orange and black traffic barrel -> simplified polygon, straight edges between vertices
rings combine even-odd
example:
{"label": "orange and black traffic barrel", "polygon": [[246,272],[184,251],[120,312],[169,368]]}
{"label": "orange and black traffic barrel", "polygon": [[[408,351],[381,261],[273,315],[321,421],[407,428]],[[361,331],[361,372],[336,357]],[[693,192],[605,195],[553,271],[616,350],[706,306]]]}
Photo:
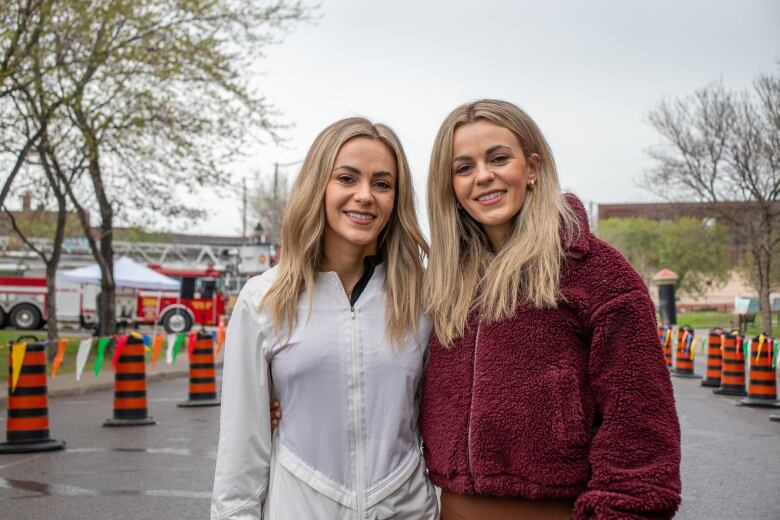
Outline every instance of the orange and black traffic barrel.
{"label": "orange and black traffic barrel", "polygon": [[664,325],[659,325],[658,328],[659,339],[661,343],[663,354],[668,368],[672,369],[672,343],[673,331],[672,327]]}
{"label": "orange and black traffic barrel", "polygon": [[709,331],[707,346],[707,366],[705,378],[702,380],[701,385],[707,387],[719,387],[721,382],[722,362],[722,343],[725,338],[724,331],[720,328],[714,328]]}
{"label": "orange and black traffic barrel", "polygon": [[701,376],[695,374],[693,357],[694,347],[694,329],[687,326],[683,326],[678,329],[675,365],[672,371],[672,375],[676,377],[691,378],[700,378]]}
{"label": "orange and black traffic barrel", "polygon": [[217,388],[215,367],[214,340],[212,334],[202,331],[197,333],[195,344],[190,356],[189,387],[189,399],[176,404],[181,407],[214,406],[220,405],[220,401],[217,396]]}
{"label": "orange and black traffic barrel", "polygon": [[[46,351],[47,342],[37,342],[35,338],[24,346],[20,345],[22,338],[16,343],[23,348],[10,348],[9,365],[7,416],[7,442],[0,444],[0,453],[23,453],[64,449],[64,442],[51,439],[49,430]],[[13,380],[14,351],[22,358],[20,371],[14,389]]]}
{"label": "orange and black traffic barrel", "polygon": [[774,340],[765,334],[761,334],[750,341],[750,348],[749,365],[750,369],[748,381],[748,396],[739,401],[738,405],[768,407],[780,407],[780,403],[777,399],[777,390],[776,375],[772,365],[774,350]]}
{"label": "orange and black traffic barrel", "polygon": [[735,330],[725,334],[723,338],[721,383],[719,388],[713,390],[713,392],[720,395],[739,396],[743,396],[747,395],[745,391],[745,362],[742,350],[743,337]]}
{"label": "orange and black traffic barrel", "polygon": [[[157,424],[155,420],[148,415],[147,407],[144,346],[143,340],[141,336],[130,335],[118,358],[115,370],[114,401],[113,417],[105,421],[102,425],[111,427],[122,426],[140,426]],[[115,349],[121,344],[114,338]]]}

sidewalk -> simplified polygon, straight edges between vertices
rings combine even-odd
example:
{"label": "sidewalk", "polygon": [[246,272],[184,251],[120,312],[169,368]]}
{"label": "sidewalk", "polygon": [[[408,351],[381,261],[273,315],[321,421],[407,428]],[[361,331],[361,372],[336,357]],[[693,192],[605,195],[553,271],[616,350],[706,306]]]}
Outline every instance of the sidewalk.
{"label": "sidewalk", "polygon": [[[114,373],[111,367],[111,357],[107,355],[102,369],[98,377],[91,371],[86,371],[81,375],[81,380],[77,382],[75,373],[64,373],[52,378],[49,374],[47,378],[48,396],[54,396],[73,395],[114,388]],[[164,351],[154,367],[150,363],[146,363],[146,381],[187,377],[189,373],[189,365],[187,352],[185,350],[177,356],[176,362],[171,365],[165,364]],[[7,387],[0,397],[0,406],[5,407],[7,401]],[[221,369],[224,351],[222,351],[215,361],[215,366]]]}

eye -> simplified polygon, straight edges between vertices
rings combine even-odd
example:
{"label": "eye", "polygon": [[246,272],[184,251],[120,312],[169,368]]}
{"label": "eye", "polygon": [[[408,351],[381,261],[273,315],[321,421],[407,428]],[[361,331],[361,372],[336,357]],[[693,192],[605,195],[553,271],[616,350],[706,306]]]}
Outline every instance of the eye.
{"label": "eye", "polygon": [[378,181],[374,183],[374,186],[378,189],[382,191],[387,191],[392,189],[392,185],[389,182],[385,181]]}
{"label": "eye", "polygon": [[496,164],[503,164],[507,162],[509,160],[509,156],[508,156],[504,154],[498,154],[491,159],[492,162]]}
{"label": "eye", "polygon": [[336,179],[339,183],[344,184],[352,184],[355,182],[352,176],[344,174],[337,176]]}
{"label": "eye", "polygon": [[469,173],[471,169],[471,165],[467,163],[457,165],[454,170],[455,175],[464,175]]}

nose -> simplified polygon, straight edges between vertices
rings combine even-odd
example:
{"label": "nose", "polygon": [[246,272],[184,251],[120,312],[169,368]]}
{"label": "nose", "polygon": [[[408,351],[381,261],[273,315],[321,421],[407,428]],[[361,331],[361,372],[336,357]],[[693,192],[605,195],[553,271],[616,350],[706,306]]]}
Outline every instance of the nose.
{"label": "nose", "polygon": [[373,201],[373,195],[372,197],[370,182],[363,180],[357,183],[355,187],[355,191],[353,197],[355,201],[361,204],[371,204]]}
{"label": "nose", "polygon": [[494,173],[492,172],[487,164],[483,162],[480,162],[475,166],[476,170],[475,180],[477,184],[486,184],[491,182],[495,177]]}

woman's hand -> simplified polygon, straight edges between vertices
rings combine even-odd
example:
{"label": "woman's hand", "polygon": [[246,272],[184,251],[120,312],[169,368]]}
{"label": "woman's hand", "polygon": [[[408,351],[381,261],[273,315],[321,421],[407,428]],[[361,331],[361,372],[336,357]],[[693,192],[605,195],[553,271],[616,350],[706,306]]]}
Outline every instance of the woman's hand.
{"label": "woman's hand", "polygon": [[271,399],[270,404],[271,431],[273,431],[277,428],[282,417],[281,405],[279,401],[275,399]]}

